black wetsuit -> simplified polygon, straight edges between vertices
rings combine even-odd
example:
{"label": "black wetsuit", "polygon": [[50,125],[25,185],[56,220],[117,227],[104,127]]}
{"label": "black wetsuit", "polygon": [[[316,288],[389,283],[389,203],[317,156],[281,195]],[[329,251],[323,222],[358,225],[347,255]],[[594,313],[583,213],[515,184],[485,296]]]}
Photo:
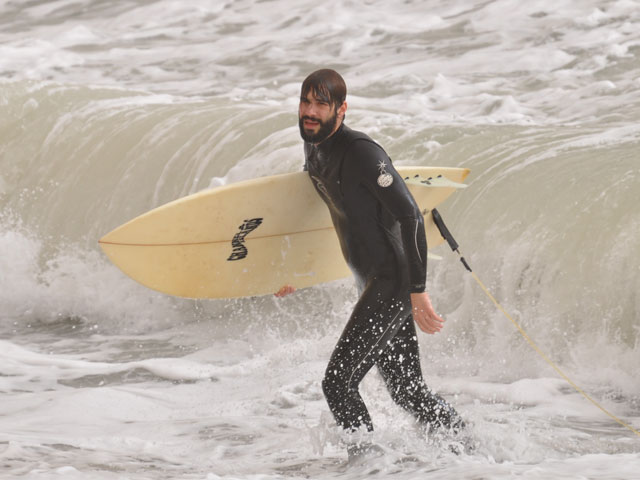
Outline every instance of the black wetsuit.
{"label": "black wetsuit", "polygon": [[427,248],[422,214],[406,186],[382,148],[367,136],[342,125],[336,133],[318,145],[305,142],[305,166],[317,190],[329,208],[344,256],[354,275],[361,295],[331,357],[322,384],[327,401],[337,423],[345,429],[354,430],[364,426],[369,430],[373,430],[372,421],[357,388],[373,365],[377,366],[394,401],[414,415],[421,423],[449,427],[458,421],[457,413],[441,398],[430,391],[422,378],[415,325],[411,315],[410,294],[425,291]]}

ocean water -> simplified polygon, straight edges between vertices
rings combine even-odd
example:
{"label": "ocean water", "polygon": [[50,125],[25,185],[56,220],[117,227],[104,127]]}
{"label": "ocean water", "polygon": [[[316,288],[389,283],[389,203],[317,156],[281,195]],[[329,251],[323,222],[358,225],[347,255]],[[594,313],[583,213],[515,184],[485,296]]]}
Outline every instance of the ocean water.
{"label": "ocean water", "polygon": [[473,450],[455,456],[443,440],[425,435],[392,402],[374,371],[360,387],[377,427],[373,437],[386,454],[361,464],[348,464],[319,385],[327,360],[357,295],[350,279],[302,290],[289,297],[199,301],[168,297],[135,284],[108,262],[97,246],[98,237],[142,212],[191,192],[253,177],[300,170],[304,158],[295,120],[300,81],[315,68],[330,67],[341,71],[349,86],[347,123],[382,143],[397,164],[470,167],[469,186],[439,208],[474,271],[538,344],[585,392],[633,427],[640,429],[640,2],[636,0],[533,1],[486,0],[196,1],[0,0],[0,479],[148,479],[259,480],[316,478],[479,479],[636,479],[640,470],[640,437],[613,421],[578,394],[530,348],[443,245],[432,252],[444,258],[429,262],[428,287],[437,310],[447,319],[444,331],[435,336],[420,335],[425,378],[467,418]]}

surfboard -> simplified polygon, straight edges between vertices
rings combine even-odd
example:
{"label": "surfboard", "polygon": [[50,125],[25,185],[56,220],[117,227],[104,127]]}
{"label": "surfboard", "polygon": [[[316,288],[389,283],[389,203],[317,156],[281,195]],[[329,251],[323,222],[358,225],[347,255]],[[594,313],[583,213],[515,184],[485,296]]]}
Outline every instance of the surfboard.
{"label": "surfboard", "polygon": [[[229,298],[272,294],[286,284],[301,288],[346,277],[351,274],[343,258],[327,207],[316,192],[306,171],[252,179],[203,191],[176,200],[154,209],[114,229],[98,241],[108,258],[128,276],[149,288],[175,296],[193,298]],[[425,216],[425,225],[429,249],[443,243],[429,212],[462,186],[470,170],[461,168],[397,167]]]}

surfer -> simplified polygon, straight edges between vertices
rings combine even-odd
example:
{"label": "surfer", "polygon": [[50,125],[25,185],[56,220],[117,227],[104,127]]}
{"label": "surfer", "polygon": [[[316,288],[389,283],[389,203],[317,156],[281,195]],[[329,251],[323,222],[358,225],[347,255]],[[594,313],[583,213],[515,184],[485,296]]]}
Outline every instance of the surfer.
{"label": "surfer", "polygon": [[[425,333],[434,334],[442,329],[444,320],[436,313],[425,289],[427,249],[423,217],[415,201],[384,150],[367,135],[349,128],[344,122],[347,106],[345,81],[335,70],[324,69],[311,73],[302,84],[299,108],[299,130],[304,141],[305,165],[318,193],[328,206],[344,257],[355,277],[360,297],[333,351],[322,382],[322,387],[330,409],[338,425],[348,432],[373,431],[372,421],[358,390],[359,384],[374,364],[378,369],[394,401],[430,429],[460,430],[465,425],[453,408],[425,385],[420,367],[418,342],[414,321]],[[348,446],[349,455],[358,454],[371,446],[355,441]],[[275,295],[281,297],[294,292],[296,288],[286,285]]]}

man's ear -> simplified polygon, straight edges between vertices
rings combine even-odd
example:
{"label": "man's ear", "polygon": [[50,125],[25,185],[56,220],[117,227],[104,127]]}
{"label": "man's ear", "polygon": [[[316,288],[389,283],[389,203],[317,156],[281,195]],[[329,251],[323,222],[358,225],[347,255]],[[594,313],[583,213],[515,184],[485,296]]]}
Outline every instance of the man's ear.
{"label": "man's ear", "polygon": [[345,100],[342,105],[338,108],[337,113],[339,118],[343,119],[346,113],[347,107],[347,103]]}

